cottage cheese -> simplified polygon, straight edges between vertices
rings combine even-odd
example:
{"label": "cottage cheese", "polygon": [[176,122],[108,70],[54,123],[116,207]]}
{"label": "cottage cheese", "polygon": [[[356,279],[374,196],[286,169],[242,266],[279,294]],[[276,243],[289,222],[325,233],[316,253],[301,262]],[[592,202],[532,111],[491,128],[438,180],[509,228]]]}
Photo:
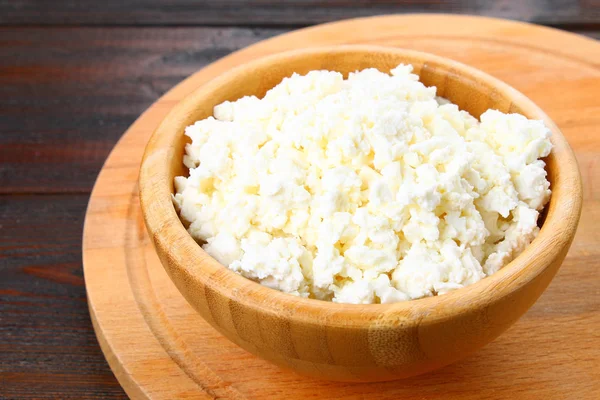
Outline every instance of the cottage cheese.
{"label": "cottage cheese", "polygon": [[183,158],[190,177],[176,177],[174,202],[190,233],[206,251],[230,269],[269,287],[300,296],[345,303],[389,303],[441,294],[476,282],[500,269],[522,251],[538,233],[537,218],[551,194],[542,159],[551,152],[550,132],[541,121],[529,120],[520,115],[490,110],[481,115],[480,121],[447,101],[436,97],[436,88],[423,86],[409,65],[400,65],[387,75],[373,68],[350,74],[346,81],[339,72],[315,71],[285,79],[262,98],[246,97],[214,107],[214,116],[189,126],[184,133],[192,139]]}

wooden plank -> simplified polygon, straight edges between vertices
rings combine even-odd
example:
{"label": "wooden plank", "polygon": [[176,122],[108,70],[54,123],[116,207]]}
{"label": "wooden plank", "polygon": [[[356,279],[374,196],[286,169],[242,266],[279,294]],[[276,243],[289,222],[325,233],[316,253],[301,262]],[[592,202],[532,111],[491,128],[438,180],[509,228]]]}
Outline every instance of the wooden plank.
{"label": "wooden plank", "polygon": [[47,192],[89,192],[100,168],[110,150],[127,127],[155,100],[172,86],[205,65],[233,51],[282,32],[278,30],[219,28],[58,28],[49,30],[42,28],[0,28],[0,146],[0,193]]}
{"label": "wooden plank", "polygon": [[363,1],[340,0],[334,1],[300,0],[228,0],[216,1],[174,0],[166,2],[161,0],[135,1],[109,0],[100,2],[89,0],[80,1],[0,0],[0,24],[9,25],[37,24],[42,25],[196,25],[291,26],[308,25],[342,19],[364,16],[397,13],[438,12],[483,15],[555,25],[599,24],[600,11],[597,2],[593,0],[574,1],[564,0],[511,0],[499,1],[477,0],[424,1],[412,0],[385,0]]}
{"label": "wooden plank", "polygon": [[0,298],[0,398],[39,398],[83,399],[126,398],[107,365],[98,345],[89,318],[81,261],[81,238],[83,219],[88,199],[88,195],[47,195],[43,196],[0,196]]}

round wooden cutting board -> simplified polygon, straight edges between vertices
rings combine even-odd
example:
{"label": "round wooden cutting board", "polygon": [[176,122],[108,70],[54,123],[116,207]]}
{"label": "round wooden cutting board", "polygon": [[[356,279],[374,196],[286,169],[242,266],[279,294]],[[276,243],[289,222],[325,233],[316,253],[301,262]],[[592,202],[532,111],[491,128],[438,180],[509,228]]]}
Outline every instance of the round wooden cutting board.
{"label": "round wooden cutting board", "polygon": [[[97,180],[87,211],[83,241],[83,260],[90,312],[99,342],[113,371],[129,396],[138,399],[243,399],[348,398],[405,399],[492,398],[597,399],[600,394],[600,231],[600,74],[600,44],[593,40],[552,29],[526,24],[486,18],[443,15],[407,15],[357,19],[308,28],[271,39],[232,54],[194,74],[154,103],[128,130],[110,155]],[[309,379],[279,368],[253,356],[225,339],[198,316],[174,287],[160,264],[146,233],[138,202],[137,180],[139,164],[146,142],[155,128],[173,105],[193,90],[229,68],[257,57],[294,48],[349,43],[374,44],[409,48],[438,54],[469,64],[505,81],[530,97],[557,123],[576,152],[584,180],[584,206],[577,236],[560,271],[544,295],[524,317],[498,339],[466,360],[429,374],[403,381],[366,384],[338,383]]]}

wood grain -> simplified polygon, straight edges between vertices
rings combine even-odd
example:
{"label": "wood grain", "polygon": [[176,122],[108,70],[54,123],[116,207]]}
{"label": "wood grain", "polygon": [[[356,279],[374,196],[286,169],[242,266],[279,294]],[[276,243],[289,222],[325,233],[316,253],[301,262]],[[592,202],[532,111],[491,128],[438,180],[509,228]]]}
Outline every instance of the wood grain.
{"label": "wood grain", "polygon": [[114,378],[99,348],[90,322],[81,263],[80,240],[88,195],[60,195],[38,196],[21,195],[0,197],[0,399],[17,399],[33,397],[40,399],[90,399],[125,398],[121,388]]}
{"label": "wood grain", "polygon": [[267,30],[200,28],[164,29],[156,28],[129,29],[69,28],[47,30],[38,28],[0,28],[0,141],[0,193],[88,193],[103,162],[121,134],[145,108],[176,83],[200,68],[233,51],[279,33],[279,30]]}
{"label": "wood grain", "polygon": [[[506,22],[454,17],[444,19],[450,35],[430,37],[428,33],[443,22],[434,17],[398,17],[379,20],[369,28],[370,21],[345,22],[348,35],[333,35],[338,26],[332,25],[305,30],[249,48],[208,67],[168,93],[132,126],[108,161],[93,195],[86,221],[84,262],[90,306],[103,348],[127,392],[138,398],[192,398],[195,394],[216,397],[292,398],[296,397],[361,398],[377,394],[377,398],[400,398],[410,396],[438,398],[566,398],[576,393],[577,398],[593,399],[600,390],[600,371],[595,367],[600,359],[597,331],[600,324],[597,258],[600,254],[595,227],[600,220],[597,187],[600,181],[595,165],[599,157],[600,145],[595,134],[599,104],[595,93],[600,87],[600,60],[596,42],[551,30]],[[466,361],[432,374],[404,382],[360,385],[337,384],[301,378],[251,356],[228,342],[199,318],[168,280],[145,234],[134,183],[137,169],[119,160],[139,158],[151,130],[146,126],[156,126],[173,105],[194,87],[198,87],[223,70],[260,55],[313,43],[335,44],[343,41],[382,44],[427,50],[471,64],[512,84],[541,105],[561,128],[577,152],[585,185],[583,218],[572,248],[555,282],[529,313],[497,341]],[[147,372],[158,368],[161,376],[168,374],[177,384],[170,387]],[[548,96],[548,82],[563,96]],[[121,325],[136,326],[123,333]]]}
{"label": "wood grain", "polygon": [[498,1],[476,0],[431,0],[427,1],[409,0],[383,0],[363,1],[341,0],[332,1],[300,0],[224,0],[216,1],[172,0],[167,2],[159,0],[141,1],[128,1],[110,0],[99,2],[90,0],[76,1],[63,0],[50,2],[39,0],[0,0],[0,24],[9,25],[33,24],[39,25],[196,25],[281,26],[295,27],[343,19],[385,14],[435,12],[482,15],[534,22],[540,24],[571,27],[595,25],[600,24],[600,7],[595,0],[572,1],[568,0],[506,0]]}

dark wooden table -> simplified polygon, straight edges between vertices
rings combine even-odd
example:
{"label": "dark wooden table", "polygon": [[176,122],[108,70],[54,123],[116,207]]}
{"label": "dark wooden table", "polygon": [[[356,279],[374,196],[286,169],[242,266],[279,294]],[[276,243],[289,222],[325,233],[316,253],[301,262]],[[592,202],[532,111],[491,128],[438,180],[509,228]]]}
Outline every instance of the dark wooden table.
{"label": "dark wooden table", "polygon": [[0,398],[114,399],[126,397],[110,370],[98,346],[88,314],[81,261],[81,238],[84,215],[91,188],[105,158],[120,136],[142,111],[177,82],[216,59],[255,42],[296,28],[337,19],[377,14],[417,12],[450,12],[494,16],[533,22],[600,38],[600,0],[413,1],[397,1],[229,0],[225,1],[159,0],[50,1],[0,0]]}

